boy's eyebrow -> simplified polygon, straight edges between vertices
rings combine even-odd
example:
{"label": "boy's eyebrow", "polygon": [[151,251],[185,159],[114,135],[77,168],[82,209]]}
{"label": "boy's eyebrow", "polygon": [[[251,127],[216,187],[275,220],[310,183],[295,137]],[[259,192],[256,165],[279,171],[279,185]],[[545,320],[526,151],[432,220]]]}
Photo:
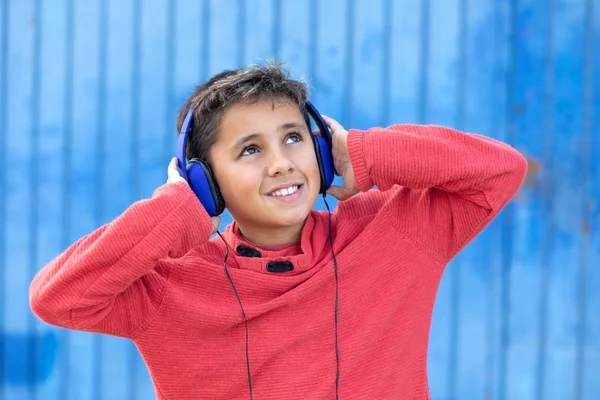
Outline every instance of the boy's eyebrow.
{"label": "boy's eyebrow", "polygon": [[291,122],[284,124],[279,127],[278,130],[286,130],[292,128],[305,129],[307,128],[305,123],[294,122]]}
{"label": "boy's eyebrow", "polygon": [[[248,135],[241,138],[235,143],[234,148],[239,149],[243,148],[246,143],[259,138],[262,135],[258,133],[254,133]],[[295,128],[307,130],[307,126],[303,123],[295,122],[291,122],[282,125],[278,127],[278,131],[286,130],[288,129]]]}
{"label": "boy's eyebrow", "polygon": [[246,143],[256,139],[261,136],[261,135],[257,133],[254,133],[243,137],[236,142],[234,146],[235,149],[241,149]]}

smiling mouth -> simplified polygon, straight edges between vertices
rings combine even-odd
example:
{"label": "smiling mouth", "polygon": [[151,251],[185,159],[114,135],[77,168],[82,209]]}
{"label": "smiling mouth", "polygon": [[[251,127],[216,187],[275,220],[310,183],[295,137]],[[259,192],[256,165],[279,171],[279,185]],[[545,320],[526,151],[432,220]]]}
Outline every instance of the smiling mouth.
{"label": "smiling mouth", "polygon": [[279,189],[268,194],[268,196],[275,197],[284,197],[289,196],[295,193],[300,189],[302,185],[293,185],[287,188],[285,188]]}

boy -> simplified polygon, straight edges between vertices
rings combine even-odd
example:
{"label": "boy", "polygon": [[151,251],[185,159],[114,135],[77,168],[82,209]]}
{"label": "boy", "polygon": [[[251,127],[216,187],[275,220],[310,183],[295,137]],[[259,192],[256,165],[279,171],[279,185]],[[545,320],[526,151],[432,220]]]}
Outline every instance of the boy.
{"label": "boy", "polygon": [[[495,217],[521,186],[527,161],[511,147],[488,138],[435,126],[398,125],[361,131],[345,129],[333,119],[324,117],[332,133],[332,157],[344,186],[332,186],[327,192],[341,200],[333,214],[311,210],[320,191],[321,180],[306,111],[306,86],[289,78],[276,64],[222,72],[197,89],[179,112],[178,129],[190,109],[194,108],[192,130],[187,146],[187,159],[196,157],[209,163],[225,203],[234,220],[222,237],[210,238],[218,229],[219,216],[210,217],[177,169],[177,158],[168,167],[168,182],[156,190],[152,198],[135,203],[112,222],[78,241],[38,273],[31,286],[31,309],[46,322],[63,327],[132,338],[146,361],[159,399],[335,399],[428,399],[427,354],[429,328],[437,287],[446,264]],[[290,267],[283,270],[268,269],[277,260]]]}

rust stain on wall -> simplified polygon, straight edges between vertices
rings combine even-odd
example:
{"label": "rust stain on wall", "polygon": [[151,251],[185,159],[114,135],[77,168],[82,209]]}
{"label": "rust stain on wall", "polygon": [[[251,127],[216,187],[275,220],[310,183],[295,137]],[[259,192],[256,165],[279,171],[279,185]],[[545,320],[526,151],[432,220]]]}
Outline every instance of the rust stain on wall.
{"label": "rust stain on wall", "polygon": [[523,186],[526,187],[532,187],[538,178],[542,171],[543,165],[539,160],[529,156],[525,156],[528,163],[528,169],[525,178]]}

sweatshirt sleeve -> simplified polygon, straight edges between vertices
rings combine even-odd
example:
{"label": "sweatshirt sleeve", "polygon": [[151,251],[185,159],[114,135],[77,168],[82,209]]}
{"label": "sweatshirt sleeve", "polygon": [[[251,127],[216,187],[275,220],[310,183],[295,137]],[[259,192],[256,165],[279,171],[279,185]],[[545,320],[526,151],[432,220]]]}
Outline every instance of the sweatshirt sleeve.
{"label": "sweatshirt sleeve", "polygon": [[38,272],[30,286],[30,305],[34,313],[46,323],[66,328],[133,338],[146,327],[159,307],[166,289],[169,271],[168,263],[158,262],[165,259],[181,257],[195,247],[209,240],[212,228],[211,220],[187,184],[182,182],[162,185],[154,193],[151,199],[142,200],[135,203],[113,221],[79,240]]}
{"label": "sweatshirt sleeve", "polygon": [[373,128],[365,131],[349,130],[348,147],[358,188],[362,191],[367,191],[374,186],[388,194],[379,211],[398,231],[424,246],[441,258],[443,262],[448,262],[493,219],[515,194],[522,184],[527,168],[527,162],[521,154],[507,144],[480,135],[463,133],[456,130],[438,126],[410,125],[393,125],[388,128]]}

